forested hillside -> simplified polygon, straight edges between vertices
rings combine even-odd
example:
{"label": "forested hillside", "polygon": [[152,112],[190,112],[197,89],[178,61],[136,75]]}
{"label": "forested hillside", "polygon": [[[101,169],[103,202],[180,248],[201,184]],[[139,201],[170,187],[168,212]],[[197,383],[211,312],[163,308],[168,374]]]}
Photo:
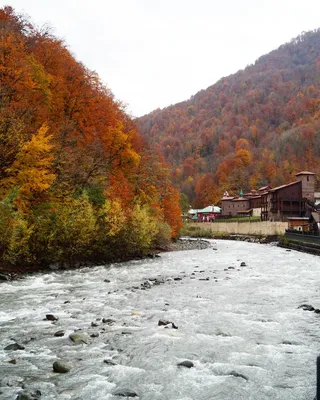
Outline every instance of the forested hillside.
{"label": "forested hillside", "polygon": [[16,14],[11,7],[0,8],[0,250],[0,264],[31,265],[44,265],[54,262],[74,263],[83,259],[105,260],[139,255],[177,235],[181,224],[178,192],[170,183],[169,171],[162,157],[146,146],[120,103],[115,100],[110,90],[103,85],[96,74],[74,59],[64,43],[45,30],[38,30],[24,17]]}
{"label": "forested hillside", "polygon": [[138,126],[142,134],[163,153],[166,160],[171,165],[173,180],[189,198],[194,205],[202,206],[217,202],[225,190],[237,194],[241,188],[245,191],[269,184],[276,186],[294,179],[294,174],[300,170],[316,171],[319,185],[320,173],[320,30],[305,33],[274,51],[258,59],[255,63],[231,76],[222,79],[212,86],[199,92],[187,101],[166,108],[162,110],[158,109],[138,119]]}

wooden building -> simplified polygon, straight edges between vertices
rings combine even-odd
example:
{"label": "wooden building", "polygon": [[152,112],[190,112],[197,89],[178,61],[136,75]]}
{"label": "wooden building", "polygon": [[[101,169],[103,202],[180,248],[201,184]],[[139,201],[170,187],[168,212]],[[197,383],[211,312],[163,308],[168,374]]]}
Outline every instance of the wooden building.
{"label": "wooden building", "polygon": [[288,184],[271,189],[262,195],[261,202],[261,216],[262,220],[277,221],[285,220],[289,217],[307,217],[308,212],[308,201],[313,203],[315,190],[314,189],[315,174],[308,171],[303,171],[296,174],[297,180]]}
{"label": "wooden building", "polygon": [[316,199],[315,196],[315,173],[306,171],[297,172],[295,181],[275,188],[269,186],[265,186],[255,191],[251,191],[243,195],[241,192],[239,196],[231,196],[226,192],[221,200],[222,210],[221,215],[226,217],[229,216],[249,216],[247,215],[260,216],[263,221],[284,221],[291,217],[308,218],[314,206],[312,205]]}

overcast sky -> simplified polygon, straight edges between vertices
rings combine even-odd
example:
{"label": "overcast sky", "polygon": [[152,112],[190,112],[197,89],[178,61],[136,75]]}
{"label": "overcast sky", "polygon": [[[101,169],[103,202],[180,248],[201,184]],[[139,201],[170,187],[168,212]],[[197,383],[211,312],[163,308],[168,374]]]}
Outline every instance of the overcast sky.
{"label": "overcast sky", "polygon": [[235,72],[254,62],[258,57],[278,47],[304,31],[320,28],[320,0],[147,0],[11,0],[4,1],[0,0],[0,5],[10,5],[18,12],[24,12],[30,16],[33,23],[38,26],[48,23],[53,27],[55,36],[64,39],[73,55],[90,69],[95,70],[117,98],[127,104],[127,111],[134,116],[140,116],[157,108],[162,108],[186,99],[213,84],[222,77]]}

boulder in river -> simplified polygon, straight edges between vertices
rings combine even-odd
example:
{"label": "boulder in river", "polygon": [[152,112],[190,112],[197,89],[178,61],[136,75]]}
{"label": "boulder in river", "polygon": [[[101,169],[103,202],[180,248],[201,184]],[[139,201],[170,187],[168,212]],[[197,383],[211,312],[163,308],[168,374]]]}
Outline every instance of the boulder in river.
{"label": "boulder in river", "polygon": [[315,310],[313,306],[308,304],[303,304],[299,306],[298,309],[302,309],[306,311],[313,311]]}
{"label": "boulder in river", "polygon": [[179,366],[189,368],[195,367],[194,366],[193,362],[192,362],[188,360],[184,360],[186,361],[181,361],[183,362],[176,364]]}
{"label": "boulder in river", "polygon": [[235,377],[239,377],[247,381],[249,380],[246,376],[242,374],[235,371],[231,371],[229,375],[231,375]]}
{"label": "boulder in river", "polygon": [[109,325],[113,325],[116,321],[110,318],[102,318],[102,323],[105,323]]}
{"label": "boulder in river", "polygon": [[58,319],[59,318],[51,314],[46,314],[46,319],[50,321],[57,321]]}
{"label": "boulder in river", "polygon": [[93,341],[87,333],[71,333],[69,336],[70,339],[76,344],[80,344],[82,343],[89,344]]}
{"label": "boulder in river", "polygon": [[165,328],[170,328],[170,327],[174,329],[178,329],[178,325],[177,327],[173,322],[162,319],[161,318],[158,322],[158,326],[165,326]]}
{"label": "boulder in river", "polygon": [[55,332],[54,335],[56,337],[63,337],[65,333],[65,331],[63,330],[59,330]]}
{"label": "boulder in river", "polygon": [[171,323],[169,322],[171,321],[163,320],[165,319],[160,319],[158,322],[158,326],[165,326]]}
{"label": "boulder in river", "polygon": [[14,344],[11,344],[5,347],[4,350],[24,350],[25,348],[25,347],[17,343],[12,343]]}
{"label": "boulder in river", "polygon": [[53,364],[53,371],[57,373],[66,373],[70,371],[71,370],[71,366],[68,364],[62,361],[55,361]]}
{"label": "boulder in river", "polygon": [[243,267],[247,266],[245,262],[241,262],[240,266]]}
{"label": "boulder in river", "polygon": [[112,361],[114,360],[109,359],[105,359],[104,362],[105,364],[113,366],[118,364],[115,363],[117,362]]}
{"label": "boulder in river", "polygon": [[30,393],[32,392],[24,391],[20,392],[16,398],[16,400],[36,400],[40,399],[41,395],[41,394],[40,390],[35,390],[37,391]]}
{"label": "boulder in river", "polygon": [[111,393],[115,396],[128,397],[138,397],[138,394],[135,392],[129,389],[119,389]]}

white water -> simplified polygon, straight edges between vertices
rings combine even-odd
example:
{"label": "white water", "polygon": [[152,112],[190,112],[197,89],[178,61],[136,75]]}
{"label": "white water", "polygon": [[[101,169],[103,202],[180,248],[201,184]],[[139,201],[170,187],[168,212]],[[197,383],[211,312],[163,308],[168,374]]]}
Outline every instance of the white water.
{"label": "white water", "polygon": [[[229,241],[217,241],[217,250],[212,249],[166,253],[158,259],[138,261],[66,272],[29,276],[23,279],[0,284],[0,400],[15,399],[23,385],[28,391],[41,390],[41,399],[78,400],[121,399],[112,395],[117,388],[128,388],[138,393],[140,399],[151,400],[245,400],[282,399],[311,400],[315,397],[316,358],[320,352],[320,315],[297,308],[306,302],[320,309],[320,259],[316,256],[286,250],[272,246]],[[74,345],[67,336],[77,328],[89,334],[100,333],[99,337],[93,338],[92,344]],[[72,370],[65,375],[52,372],[52,364],[58,358],[72,365]],[[163,278],[165,283],[142,291],[139,286],[149,278]],[[157,324],[161,318],[174,322],[180,329],[167,329]],[[5,351],[4,347],[15,341],[25,346],[25,350]],[[185,359],[195,363],[191,369],[176,366]],[[101,322],[102,317],[115,319],[115,324],[110,326]],[[50,313],[60,318],[54,323],[43,319]],[[54,333],[61,329],[67,330],[64,337],[54,337]],[[112,358],[117,365],[107,365],[103,360]],[[233,375],[234,371],[245,376],[248,380]],[[99,326],[91,328],[91,322],[96,322]],[[239,267],[242,260],[248,266]],[[15,358],[16,364],[7,363]],[[236,269],[224,270],[231,266]],[[211,280],[198,280],[207,277]]]}

